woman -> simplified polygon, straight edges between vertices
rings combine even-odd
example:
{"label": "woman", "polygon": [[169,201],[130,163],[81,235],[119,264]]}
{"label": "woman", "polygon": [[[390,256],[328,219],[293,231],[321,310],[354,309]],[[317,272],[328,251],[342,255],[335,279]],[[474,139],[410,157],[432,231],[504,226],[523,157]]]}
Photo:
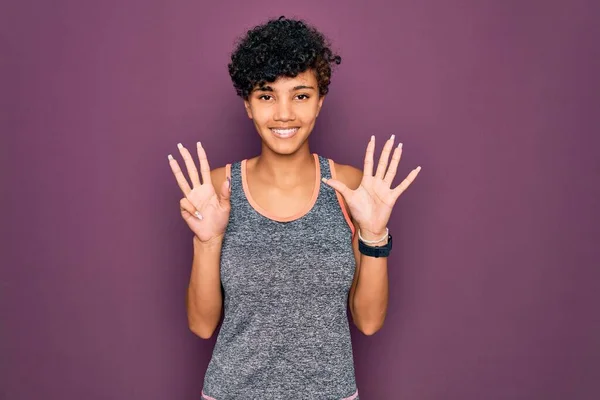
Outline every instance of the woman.
{"label": "woman", "polygon": [[224,318],[204,380],[202,398],[210,400],[251,399],[358,399],[347,311],[349,306],[354,324],[364,334],[371,335],[381,328],[385,318],[388,296],[387,257],[392,246],[387,224],[395,201],[417,176],[420,167],[414,169],[398,187],[391,187],[401,155],[401,144],[394,148],[394,135],[386,141],[375,171],[373,166],[374,136],[367,145],[363,171],[310,153],[308,140],[328,92],[332,64],[340,64],[341,58],[333,54],[321,33],[301,21],[282,17],[250,30],[234,51],[228,68],[234,85],[262,141],[260,156],[211,170],[202,144],[197,144],[200,175],[189,151],[178,144],[191,182],[191,187],[175,159],[169,154],[169,164],[184,195],[180,202],[182,216],[194,234],[194,258],[187,296],[187,310],[190,329],[202,338],[210,338],[219,323],[223,307]]}

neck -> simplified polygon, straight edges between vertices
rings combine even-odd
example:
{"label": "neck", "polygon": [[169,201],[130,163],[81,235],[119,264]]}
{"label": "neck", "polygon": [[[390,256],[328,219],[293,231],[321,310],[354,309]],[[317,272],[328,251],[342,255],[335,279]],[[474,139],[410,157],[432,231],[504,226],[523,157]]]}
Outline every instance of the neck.
{"label": "neck", "polygon": [[315,168],[314,156],[310,152],[308,146],[304,146],[295,153],[287,155],[278,154],[264,148],[260,155],[256,160],[254,167],[254,171],[261,179],[281,188],[286,188],[295,186],[300,182],[304,181],[309,178],[314,180]]}

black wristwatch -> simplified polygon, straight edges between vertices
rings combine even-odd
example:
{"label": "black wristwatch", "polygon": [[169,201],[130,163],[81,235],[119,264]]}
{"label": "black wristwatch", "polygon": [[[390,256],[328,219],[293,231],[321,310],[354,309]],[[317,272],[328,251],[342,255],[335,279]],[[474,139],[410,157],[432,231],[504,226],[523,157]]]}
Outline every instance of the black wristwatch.
{"label": "black wristwatch", "polygon": [[358,240],[359,244],[359,249],[360,253],[364,254],[364,255],[377,258],[382,257],[388,257],[392,248],[392,236],[388,234],[388,241],[386,245],[382,246],[371,246],[367,245],[360,240]]}

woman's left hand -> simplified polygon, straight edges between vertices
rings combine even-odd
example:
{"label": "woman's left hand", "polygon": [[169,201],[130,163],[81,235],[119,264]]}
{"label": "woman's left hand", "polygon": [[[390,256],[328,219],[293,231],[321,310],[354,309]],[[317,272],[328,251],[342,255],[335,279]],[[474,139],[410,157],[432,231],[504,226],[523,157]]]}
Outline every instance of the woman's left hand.
{"label": "woman's left hand", "polygon": [[375,137],[372,136],[366,150],[362,180],[360,186],[355,190],[350,189],[343,183],[337,179],[322,180],[327,184],[339,192],[345,200],[353,217],[359,226],[361,234],[366,240],[379,239],[384,235],[394,205],[399,197],[410,185],[421,170],[420,166],[411,171],[401,183],[392,190],[391,186],[401,157],[402,143],[394,149],[391,161],[388,166],[389,157],[394,143],[394,134],[385,144],[381,154],[375,175],[373,175],[373,158],[375,146]]}

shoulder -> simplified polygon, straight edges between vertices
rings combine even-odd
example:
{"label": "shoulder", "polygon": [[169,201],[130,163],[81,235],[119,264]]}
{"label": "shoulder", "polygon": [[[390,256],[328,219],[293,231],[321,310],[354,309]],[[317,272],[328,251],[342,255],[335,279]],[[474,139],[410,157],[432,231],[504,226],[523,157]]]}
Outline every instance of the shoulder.
{"label": "shoulder", "polygon": [[210,174],[211,176],[211,180],[216,193],[220,193],[220,189],[226,179],[228,174],[230,173],[229,168],[228,166],[225,166],[217,168],[211,170]]}
{"label": "shoulder", "polygon": [[218,181],[224,181],[226,178],[226,171],[227,167],[225,166],[221,166],[223,167],[216,168],[211,170],[210,175],[211,173],[211,179],[213,182]]}
{"label": "shoulder", "polygon": [[359,187],[362,179],[363,174],[362,170],[350,165],[339,164],[332,161],[335,171],[336,179],[340,181],[346,185],[350,189],[354,190]]}

